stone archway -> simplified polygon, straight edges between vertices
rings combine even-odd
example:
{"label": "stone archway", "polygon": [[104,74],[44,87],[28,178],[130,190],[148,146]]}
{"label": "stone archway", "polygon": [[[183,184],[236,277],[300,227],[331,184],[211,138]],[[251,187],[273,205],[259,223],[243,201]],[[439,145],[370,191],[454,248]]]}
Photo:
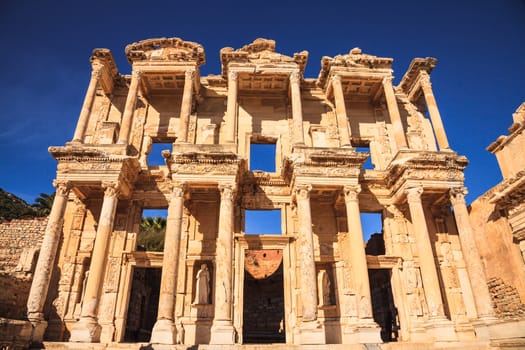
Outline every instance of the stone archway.
{"label": "stone archway", "polygon": [[261,250],[245,250],[244,269],[243,334],[243,343],[284,343],[286,339],[285,331],[283,265],[283,252],[279,249],[263,249]]}

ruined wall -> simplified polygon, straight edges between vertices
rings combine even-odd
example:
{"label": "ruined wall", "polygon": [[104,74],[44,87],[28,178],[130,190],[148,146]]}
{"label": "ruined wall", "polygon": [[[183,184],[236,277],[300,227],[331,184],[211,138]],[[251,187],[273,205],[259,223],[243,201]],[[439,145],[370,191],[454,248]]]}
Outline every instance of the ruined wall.
{"label": "ruined wall", "polygon": [[[512,234],[507,219],[501,215],[495,204],[489,203],[487,193],[474,201],[471,205],[470,218],[473,228],[476,233],[476,241],[489,283],[489,286],[497,312],[508,317],[508,308],[502,305],[507,303],[501,300],[507,300],[513,295],[517,294],[521,299],[522,304],[525,300],[525,273],[523,269],[523,262],[518,245],[514,243]],[[505,263],[502,262],[502,257],[505,257]],[[511,294],[506,295],[507,292]]]}
{"label": "ruined wall", "polygon": [[47,222],[47,218],[34,218],[30,219],[19,219],[6,222],[0,224],[0,317],[19,319],[24,317],[27,299],[38,252],[41,245]]}

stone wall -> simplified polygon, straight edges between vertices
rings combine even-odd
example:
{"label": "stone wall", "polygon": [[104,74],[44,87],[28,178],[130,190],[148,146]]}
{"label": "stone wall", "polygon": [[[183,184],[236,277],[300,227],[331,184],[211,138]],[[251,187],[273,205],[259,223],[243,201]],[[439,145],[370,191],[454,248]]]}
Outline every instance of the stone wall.
{"label": "stone wall", "polygon": [[32,218],[30,219],[16,219],[11,221],[0,223],[0,271],[10,272],[15,270],[19,262],[24,249],[37,248],[41,245],[47,222],[47,218]]}
{"label": "stone wall", "polygon": [[0,223],[0,317],[15,319],[21,319],[25,316],[27,299],[38,254],[39,249],[41,245],[47,222],[47,218],[34,218],[32,219],[21,219]]}
{"label": "stone wall", "polygon": [[512,286],[507,284],[500,278],[491,278],[488,282],[489,289],[497,315],[503,318],[525,318],[525,304],[522,303],[518,291]]}

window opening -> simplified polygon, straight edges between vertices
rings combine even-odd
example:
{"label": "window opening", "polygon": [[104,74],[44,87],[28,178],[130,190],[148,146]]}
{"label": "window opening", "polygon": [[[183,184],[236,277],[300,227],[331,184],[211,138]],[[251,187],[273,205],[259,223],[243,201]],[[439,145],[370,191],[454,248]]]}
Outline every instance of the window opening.
{"label": "window opening", "polygon": [[364,239],[365,242],[368,242],[373,235],[376,234],[382,235],[383,230],[382,213],[360,213],[361,220]]}
{"label": "window opening", "polygon": [[369,145],[364,146],[362,145],[358,146],[356,146],[355,149],[358,152],[366,152],[370,154],[363,165],[362,168],[363,169],[373,170],[374,168],[374,166],[372,162],[372,158]]}
{"label": "window opening", "polygon": [[282,234],[281,223],[281,209],[275,210],[245,210],[245,234],[272,234],[277,235]]}
{"label": "window opening", "polygon": [[154,166],[165,165],[165,161],[162,155],[162,151],[167,150],[172,150],[172,143],[170,142],[153,142],[151,149],[147,156],[147,162],[148,166]]}
{"label": "window opening", "polygon": [[137,240],[137,250],[162,252],[164,248],[164,240],[166,228],[167,209],[143,209]]}
{"label": "window opening", "polygon": [[276,172],[276,143],[250,143],[250,170],[258,170],[268,172]]}

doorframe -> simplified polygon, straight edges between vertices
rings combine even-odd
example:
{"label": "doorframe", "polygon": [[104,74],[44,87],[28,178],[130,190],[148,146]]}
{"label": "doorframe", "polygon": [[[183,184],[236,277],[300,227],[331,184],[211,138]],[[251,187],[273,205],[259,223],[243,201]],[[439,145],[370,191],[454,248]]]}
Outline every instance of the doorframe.
{"label": "doorframe", "polygon": [[244,275],[245,271],[244,266],[244,258],[246,250],[260,250],[264,249],[273,250],[281,250],[283,257],[283,290],[284,302],[285,344],[291,344],[293,341],[293,330],[286,326],[295,323],[291,318],[293,313],[292,298],[292,283],[291,278],[292,264],[292,259],[291,254],[293,254],[290,243],[293,237],[280,235],[239,235],[235,237],[235,263],[234,267],[235,275],[234,290],[233,315],[234,325],[237,331],[239,344],[243,344],[244,291]]}

